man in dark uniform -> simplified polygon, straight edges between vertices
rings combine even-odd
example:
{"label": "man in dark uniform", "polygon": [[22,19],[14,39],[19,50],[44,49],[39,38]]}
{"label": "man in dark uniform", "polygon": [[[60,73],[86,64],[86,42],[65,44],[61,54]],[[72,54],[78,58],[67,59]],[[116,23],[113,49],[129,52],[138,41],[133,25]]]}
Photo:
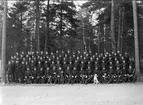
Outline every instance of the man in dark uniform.
{"label": "man in dark uniform", "polygon": [[37,80],[37,69],[35,65],[32,71],[33,81],[31,82],[36,83],[37,83],[36,78]]}
{"label": "man in dark uniform", "polygon": [[12,62],[10,61],[9,60],[6,70],[6,82],[8,83],[12,82],[12,75],[11,66]]}
{"label": "man in dark uniform", "polygon": [[16,66],[15,73],[15,82],[21,82],[18,80],[21,80],[20,75],[19,64],[19,60],[20,59],[16,58],[15,65]]}
{"label": "man in dark uniform", "polygon": [[114,80],[114,70],[112,65],[110,65],[109,68],[109,78],[108,83],[112,83]]}
{"label": "man in dark uniform", "polygon": [[[56,66],[54,64],[52,67],[51,65],[52,75],[53,73],[52,78],[53,83],[55,83],[56,85],[57,81],[57,73]],[[53,62],[53,61],[52,60],[52,62]]]}
{"label": "man in dark uniform", "polygon": [[65,80],[64,75],[64,71],[62,67],[58,68],[60,69],[60,81],[63,85],[65,82],[65,81],[64,78]]}
{"label": "man in dark uniform", "polygon": [[29,68],[28,66],[25,72],[25,78],[24,79],[25,83],[31,83],[30,78],[31,73]]}
{"label": "man in dark uniform", "polygon": [[128,74],[127,78],[128,76],[128,82],[135,82],[136,79],[135,74],[135,70],[130,63],[129,68],[127,72],[128,72],[127,76]]}
{"label": "man in dark uniform", "polygon": [[24,78],[26,67],[25,61],[22,61],[20,65],[20,70],[21,80],[22,84],[24,82]]}
{"label": "man in dark uniform", "polygon": [[92,79],[93,81],[92,74],[92,70],[90,65],[88,65],[87,71],[87,75],[88,77],[86,81],[86,83],[91,83]]}
{"label": "man in dark uniform", "polygon": [[[85,66],[81,65],[80,72],[80,83],[84,83],[84,80],[83,75],[85,74],[84,67]],[[83,60],[82,63],[83,65]]]}
{"label": "man in dark uniform", "polygon": [[40,73],[39,71],[40,75],[40,81],[38,82],[43,83],[45,78],[44,77],[44,71],[42,67],[40,69]]}
{"label": "man in dark uniform", "polygon": [[51,72],[50,74],[50,69],[51,68],[47,67],[45,72],[45,76],[47,81],[47,83],[52,83]]}
{"label": "man in dark uniform", "polygon": [[121,82],[121,73],[122,75],[120,64],[118,60],[115,62],[116,69],[117,81],[117,82]]}

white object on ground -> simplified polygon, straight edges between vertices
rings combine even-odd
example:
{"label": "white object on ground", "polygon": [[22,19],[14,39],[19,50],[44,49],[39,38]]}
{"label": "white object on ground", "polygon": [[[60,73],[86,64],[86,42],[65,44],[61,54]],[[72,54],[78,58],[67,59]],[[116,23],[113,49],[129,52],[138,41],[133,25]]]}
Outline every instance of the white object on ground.
{"label": "white object on ground", "polygon": [[98,77],[97,79],[98,75],[96,74],[94,74],[94,84],[99,84]]}

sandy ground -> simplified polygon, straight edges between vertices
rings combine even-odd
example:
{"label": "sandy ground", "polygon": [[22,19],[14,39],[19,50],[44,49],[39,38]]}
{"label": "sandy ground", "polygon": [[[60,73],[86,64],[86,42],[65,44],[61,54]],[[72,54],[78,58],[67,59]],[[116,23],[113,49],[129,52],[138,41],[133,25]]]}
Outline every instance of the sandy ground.
{"label": "sandy ground", "polygon": [[143,105],[143,83],[138,83],[134,84],[132,83],[130,84],[104,84],[96,85],[92,84],[84,85],[80,84],[68,85],[50,85],[46,84],[36,85],[9,85],[1,86],[0,97],[1,95],[0,101],[2,102],[1,105]]}

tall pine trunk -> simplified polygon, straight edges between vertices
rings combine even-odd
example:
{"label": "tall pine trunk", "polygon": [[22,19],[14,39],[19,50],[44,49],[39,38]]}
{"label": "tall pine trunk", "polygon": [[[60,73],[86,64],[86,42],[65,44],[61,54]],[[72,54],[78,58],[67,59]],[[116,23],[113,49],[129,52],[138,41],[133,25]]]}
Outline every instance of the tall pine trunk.
{"label": "tall pine trunk", "polygon": [[116,52],[116,48],[115,39],[115,18],[114,14],[115,16],[114,12],[114,8],[115,10],[114,5],[114,1],[112,0],[111,3],[111,39],[112,43],[111,41],[112,45],[112,51],[115,52]]}
{"label": "tall pine trunk", "polygon": [[106,46],[107,45],[106,40],[106,24],[103,25],[104,31],[104,41],[103,39],[104,45],[104,53],[108,52],[107,51]]}
{"label": "tall pine trunk", "polygon": [[121,21],[122,15],[121,14],[122,12],[121,5],[120,3],[119,10],[119,14],[118,27],[118,36],[117,40],[118,38],[117,45],[117,50],[120,51],[120,45],[121,33]]}
{"label": "tall pine trunk", "polygon": [[124,36],[123,38],[124,30],[124,7],[122,7],[121,18],[121,33],[120,31],[121,35],[120,48],[121,53],[123,53],[123,46]]}
{"label": "tall pine trunk", "polygon": [[137,11],[136,0],[132,0],[133,9],[133,13],[134,25],[134,36],[135,50],[135,66],[136,72],[135,73],[137,77],[137,81],[140,81],[140,70],[139,57],[139,50],[138,37],[138,28],[137,15]]}
{"label": "tall pine trunk", "polygon": [[63,24],[62,26],[63,20],[63,13],[62,6],[63,0],[61,0],[61,9],[60,14],[61,12],[60,17],[60,25],[61,23],[60,30],[60,34],[62,37],[63,32],[62,31]]}
{"label": "tall pine trunk", "polygon": [[40,51],[40,41],[39,30],[39,26],[40,14],[39,7],[40,1],[38,0],[36,0],[36,31],[35,29],[36,33],[35,31],[36,35],[36,50],[39,51]]}
{"label": "tall pine trunk", "polygon": [[7,19],[7,0],[5,0],[4,3],[4,11],[3,24],[2,38],[2,57],[1,55],[2,59],[1,65],[2,63],[1,74],[2,80],[1,81],[3,85],[6,83],[6,25],[7,21],[6,23]]}
{"label": "tall pine trunk", "polygon": [[84,23],[84,19],[81,13],[82,21],[82,33],[83,39],[84,51],[87,52],[87,48],[85,38],[85,30],[84,26],[85,28]]}
{"label": "tall pine trunk", "polygon": [[47,8],[46,21],[46,27],[45,25],[46,29],[45,42],[45,51],[49,50],[46,48],[48,48],[47,45],[48,40],[50,36],[49,29],[49,9],[50,3],[49,5],[50,0],[47,0]]}

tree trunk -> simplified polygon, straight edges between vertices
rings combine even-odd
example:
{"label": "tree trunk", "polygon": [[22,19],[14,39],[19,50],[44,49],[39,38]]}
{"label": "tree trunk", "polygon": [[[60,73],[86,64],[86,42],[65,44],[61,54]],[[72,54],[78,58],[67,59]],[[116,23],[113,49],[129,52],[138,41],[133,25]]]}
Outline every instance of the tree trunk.
{"label": "tree trunk", "polygon": [[60,14],[61,12],[60,17],[60,24],[61,24],[60,29],[60,33],[61,37],[63,33],[62,30],[62,24],[63,20],[63,16],[62,12],[63,14],[62,7],[63,0],[61,0],[61,9]]}
{"label": "tree trunk", "polygon": [[133,0],[132,2],[133,8],[133,12],[134,26],[134,36],[135,50],[135,66],[136,72],[135,73],[137,77],[137,81],[140,81],[140,70],[139,57],[139,51],[138,38],[138,28],[137,15],[137,11],[136,0]]}
{"label": "tree trunk", "polygon": [[1,81],[3,85],[6,83],[6,27],[7,13],[7,0],[5,0],[4,3],[4,11],[3,24],[2,38],[2,57],[1,55],[2,59],[2,66],[1,71],[2,69],[1,74],[2,74],[1,77],[2,75],[2,80]]}
{"label": "tree trunk", "polygon": [[36,33],[35,31],[36,35],[36,44],[37,42],[36,46],[36,50],[39,51],[40,51],[40,42],[39,29],[39,24],[40,16],[39,7],[40,1],[38,0],[36,0],[36,31],[35,29]]}
{"label": "tree trunk", "polygon": [[124,31],[124,7],[122,7],[121,18],[121,40],[120,44],[121,42],[120,46],[120,50],[123,55],[123,43],[124,39],[123,35]]}
{"label": "tree trunk", "polygon": [[106,49],[106,44],[107,46],[106,39],[106,24],[103,25],[104,31],[104,52],[105,54],[107,50]]}
{"label": "tree trunk", "polygon": [[86,41],[85,42],[85,37],[84,24],[84,18],[82,16],[82,24],[83,28],[82,26],[83,30],[82,28],[83,32],[82,30],[83,38],[84,50],[86,52],[87,52]]}
{"label": "tree trunk", "polygon": [[117,46],[117,50],[120,51],[120,45],[121,33],[121,17],[122,19],[121,12],[122,12],[121,9],[121,5],[120,3],[119,10],[119,17],[118,30],[118,37]]}
{"label": "tree trunk", "polygon": [[116,52],[116,48],[115,39],[115,22],[114,9],[115,9],[114,6],[114,1],[112,0],[111,5],[111,37],[112,41],[111,39],[112,43],[111,41],[112,45],[112,51],[115,52]]}
{"label": "tree trunk", "polygon": [[45,25],[46,29],[45,42],[45,50],[46,52],[48,47],[47,46],[48,38],[49,40],[48,36],[50,36],[49,29],[49,9],[50,3],[49,5],[50,0],[47,0],[47,11],[46,20],[47,24]]}
{"label": "tree trunk", "polygon": [[101,43],[100,38],[100,26],[99,26],[98,39],[98,52],[100,55],[100,41]]}

